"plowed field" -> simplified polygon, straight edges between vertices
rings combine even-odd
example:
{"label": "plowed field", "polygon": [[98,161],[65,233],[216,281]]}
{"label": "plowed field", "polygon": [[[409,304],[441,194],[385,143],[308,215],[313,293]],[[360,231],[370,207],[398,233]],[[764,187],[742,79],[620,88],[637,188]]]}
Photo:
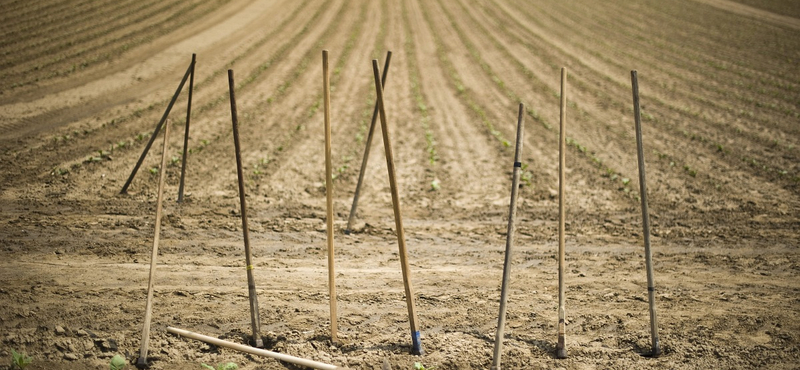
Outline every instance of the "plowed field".
{"label": "plowed field", "polygon": [[[800,345],[800,6],[790,0],[561,1],[467,0],[185,0],[4,0],[0,7],[0,366],[8,364],[12,348],[34,357],[30,369],[103,369],[116,353],[135,361],[139,350],[154,229],[158,173],[166,170],[165,201],[149,353],[152,369],[200,369],[200,363],[236,362],[240,369],[285,369],[293,366],[173,336],[165,331],[169,325],[241,343],[250,335],[246,274],[226,72],[234,69],[250,229],[265,348],[356,369],[411,369],[416,361],[440,369],[489,369],[497,321],[511,184],[517,105],[526,104],[522,186],[518,206],[503,364],[506,368],[623,369],[799,368]],[[344,235],[375,99],[371,59],[383,60],[387,50],[394,52],[384,93],[425,356],[409,355],[411,344],[383,143],[379,134],[373,142],[354,233]],[[630,74],[639,71],[657,303],[663,356],[648,359],[650,339]],[[567,360],[554,359],[557,317],[558,133],[561,67],[568,68],[567,155]],[[322,70],[322,49],[331,54],[336,283],[341,344],[329,341]],[[119,193],[190,62],[197,53],[184,201],[177,204],[188,90],[184,89],[171,112],[167,168],[160,168],[160,135],[125,196]]]}

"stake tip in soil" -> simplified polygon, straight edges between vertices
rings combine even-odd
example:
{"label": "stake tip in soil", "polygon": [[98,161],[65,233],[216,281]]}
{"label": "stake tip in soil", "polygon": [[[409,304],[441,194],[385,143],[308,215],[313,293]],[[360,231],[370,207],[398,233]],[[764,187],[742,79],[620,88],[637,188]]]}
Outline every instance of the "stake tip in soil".
{"label": "stake tip in soil", "polygon": [[565,348],[557,348],[556,351],[556,358],[559,359],[566,359],[568,356]]}

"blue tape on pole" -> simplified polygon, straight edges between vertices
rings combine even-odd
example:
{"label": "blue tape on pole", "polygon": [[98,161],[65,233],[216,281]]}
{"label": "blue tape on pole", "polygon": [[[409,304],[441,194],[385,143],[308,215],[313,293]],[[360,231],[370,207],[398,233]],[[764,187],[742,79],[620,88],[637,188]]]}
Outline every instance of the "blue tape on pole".
{"label": "blue tape on pole", "polygon": [[412,332],[412,343],[413,351],[416,353],[421,353],[422,349],[421,348],[421,338],[419,330],[414,332]]}

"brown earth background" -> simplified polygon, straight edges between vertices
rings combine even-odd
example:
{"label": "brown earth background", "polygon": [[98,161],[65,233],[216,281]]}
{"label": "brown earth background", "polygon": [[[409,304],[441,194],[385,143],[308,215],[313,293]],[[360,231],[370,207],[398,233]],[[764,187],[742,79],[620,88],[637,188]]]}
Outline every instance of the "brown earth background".
{"label": "brown earth background", "polygon": [[[790,0],[561,1],[487,0],[295,0],[3,0],[0,10],[0,367],[9,364],[12,348],[34,357],[30,369],[105,369],[115,353],[135,361],[140,344],[154,226],[158,171],[166,171],[164,214],[149,353],[153,369],[201,369],[200,363],[236,362],[240,369],[294,369],[291,365],[172,336],[164,330],[169,325],[241,343],[249,334],[248,298],[226,73],[235,70],[247,198],[262,330],[267,349],[357,369],[379,369],[385,360],[394,369],[411,369],[415,361],[440,370],[489,368],[498,312],[513,156],[517,104],[526,103],[523,184],[520,189],[503,362],[506,368],[625,369],[800,368],[800,153],[800,5]],[[375,96],[370,60],[383,58],[387,50],[394,51],[385,96],[425,357],[409,355],[410,337],[382,139],[375,137],[360,200],[356,233],[344,234]],[[660,333],[664,356],[647,359],[650,338],[630,82],[630,70],[639,70]],[[567,158],[567,360],[554,359],[557,315],[558,130],[560,67],[568,67]],[[331,50],[336,279],[341,345],[329,341],[321,49]],[[185,202],[176,204],[187,97],[185,89],[172,112],[167,167],[159,169],[161,146],[159,137],[126,196],[118,194],[194,54],[197,53]]]}

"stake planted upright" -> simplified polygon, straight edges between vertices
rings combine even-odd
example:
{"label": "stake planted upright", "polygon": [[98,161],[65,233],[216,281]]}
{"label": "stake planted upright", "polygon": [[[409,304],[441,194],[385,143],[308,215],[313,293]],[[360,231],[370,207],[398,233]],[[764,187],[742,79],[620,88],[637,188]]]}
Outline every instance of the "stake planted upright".
{"label": "stake planted upright", "polygon": [[501,370],[501,357],[503,344],[504,328],[506,317],[506,309],[508,288],[510,281],[510,272],[512,256],[513,237],[515,229],[515,218],[521,168],[521,156],[523,144],[524,118],[524,106],[521,102],[519,106],[515,152],[513,170],[511,196],[509,211],[509,215],[502,282],[500,304],[500,309],[493,356],[492,370]]}
{"label": "stake planted upright", "polygon": [[181,173],[178,196],[177,202],[179,203],[183,201],[185,175],[187,162],[189,133],[190,127],[191,109],[193,90],[193,83],[195,74],[196,58],[196,54],[193,54],[190,69],[191,70],[189,82],[188,98],[185,130],[183,152],[182,151]]}
{"label": "stake planted upright", "polygon": [[238,184],[240,203],[243,235],[245,250],[246,265],[251,322],[252,336],[252,342],[255,347],[263,347],[263,342],[260,336],[259,308],[257,299],[257,295],[253,272],[252,255],[249,240],[249,231],[247,219],[247,210],[245,196],[244,179],[242,165],[238,126],[238,119],[234,88],[234,75],[233,70],[228,69],[228,74],[230,98],[232,121],[233,135],[237,168]]}
{"label": "stake planted upright", "polygon": [[168,116],[189,76],[193,69],[194,63],[191,63],[187,69],[178,87],[172,97],[167,107],[155,129],[133,169],[120,192],[120,194],[126,194],[128,189],[151,147]]}
{"label": "stake planted upright", "polygon": [[323,66],[324,111],[325,143],[326,186],[327,232],[328,270],[330,313],[331,341],[337,342],[338,320],[336,300],[334,253],[334,233],[333,210],[333,188],[331,154],[331,123],[330,100],[330,82],[328,56],[328,50],[322,50]]}
{"label": "stake planted upright", "polygon": [[561,93],[560,116],[559,151],[559,227],[558,231],[559,235],[558,268],[559,299],[558,310],[558,339],[556,347],[556,357],[560,359],[566,358],[567,354],[565,344],[565,328],[566,324],[565,305],[565,285],[564,281],[565,269],[565,163],[566,141],[565,131],[566,121],[566,109],[567,101],[566,96],[567,70],[565,67],[561,69]]}
{"label": "stake planted upright", "polygon": [[645,169],[641,122],[637,71],[633,70],[631,74],[636,138],[637,142],[637,152],[639,175],[641,207],[642,211],[644,243],[647,281],[649,309],[651,328],[651,356],[658,357],[662,352],[659,341],[658,330],[658,324],[655,303],[655,295],[654,276],[650,240],[649,214],[648,210]]}
{"label": "stake planted upright", "polygon": [[415,296],[410,279],[410,270],[403,226],[400,208],[398,187],[396,182],[395,169],[386,115],[380,71],[377,60],[372,60],[373,69],[383,138],[393,206],[396,229],[399,247],[399,255],[400,259],[412,337],[412,353],[416,355],[423,355],[424,351],[421,345],[420,330],[415,308]]}

